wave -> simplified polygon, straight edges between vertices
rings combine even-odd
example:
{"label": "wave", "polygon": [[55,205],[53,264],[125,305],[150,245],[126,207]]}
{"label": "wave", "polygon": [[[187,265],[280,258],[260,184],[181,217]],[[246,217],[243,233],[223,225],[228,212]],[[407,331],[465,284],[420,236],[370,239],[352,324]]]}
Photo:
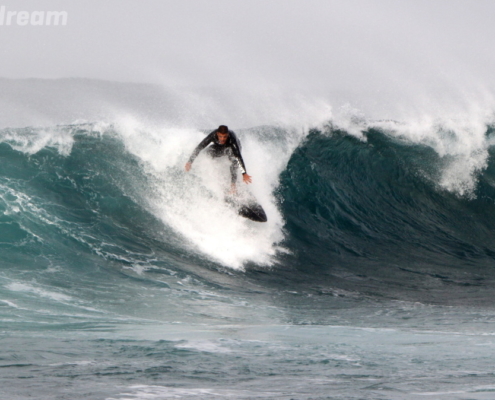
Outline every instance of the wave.
{"label": "wave", "polygon": [[[247,160],[253,155],[265,160],[263,164],[251,162],[250,172],[256,179],[251,189],[271,215],[270,222],[254,229],[252,224],[238,218],[228,206],[216,199],[223,194],[224,181],[211,178],[222,170],[221,165],[210,164],[200,155],[190,174],[184,173],[183,166],[191,150],[204,134],[197,130],[169,129],[152,133],[130,125],[118,127],[97,124],[54,127],[50,129],[9,129],[3,131],[2,156],[4,160],[2,179],[2,210],[6,220],[5,243],[15,247],[28,243],[33,248],[47,240],[57,246],[54,238],[75,241],[91,253],[117,260],[135,261],[148,252],[156,246],[155,239],[168,244],[170,252],[194,253],[238,270],[248,259],[263,266],[271,264],[278,249],[276,244],[283,239],[281,231],[282,219],[272,192],[273,186],[284,166],[284,154],[289,154],[296,140],[280,136],[276,144],[265,141],[266,129],[253,130],[243,143]],[[269,159],[278,152],[281,156],[274,162]]]}
{"label": "wave", "polygon": [[[228,176],[221,177],[224,167],[199,156],[190,174],[183,172],[183,163],[205,132],[196,129],[152,128],[127,119],[119,124],[80,124],[38,128],[5,129],[1,131],[0,204],[0,242],[4,268],[20,271],[71,270],[71,280],[82,283],[89,272],[111,271],[137,277],[159,271],[169,277],[160,284],[170,285],[177,277],[192,273],[212,284],[211,271],[243,271],[245,280],[279,288],[295,285],[306,290],[349,296],[358,293],[363,296],[444,301],[489,298],[493,277],[495,202],[494,130],[490,124],[466,125],[431,124],[420,135],[417,127],[392,121],[367,121],[355,115],[346,120],[336,120],[311,131],[269,126],[239,130],[246,164],[254,179],[251,190],[268,212],[269,222],[261,225],[239,218],[220,200]],[[63,287],[63,277],[56,285]]]}
{"label": "wave", "polygon": [[[357,137],[331,124],[324,130],[313,130],[302,145],[296,149],[282,175],[279,196],[289,235],[287,247],[298,250],[298,262],[292,265],[302,272],[318,273],[322,285],[336,285],[351,290],[357,289],[404,298],[411,296],[425,300],[431,298],[460,296],[459,288],[471,288],[470,292],[491,291],[493,259],[495,255],[494,237],[495,215],[495,168],[492,126],[485,126],[477,148],[451,144],[452,154],[441,154],[435,146],[427,145],[423,139],[415,143],[401,133],[407,130],[402,124],[388,121],[370,123]],[[467,140],[466,136],[456,136],[456,132],[437,127],[427,139],[442,138],[446,141]]]}

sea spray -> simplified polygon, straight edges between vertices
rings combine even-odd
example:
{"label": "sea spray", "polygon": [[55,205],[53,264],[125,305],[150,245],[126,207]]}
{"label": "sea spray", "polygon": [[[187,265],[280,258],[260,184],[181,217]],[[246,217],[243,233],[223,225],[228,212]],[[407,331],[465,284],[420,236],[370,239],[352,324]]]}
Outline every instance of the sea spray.
{"label": "sea spray", "polygon": [[[237,131],[242,145],[243,157],[254,182],[249,188],[263,205],[270,216],[267,224],[260,225],[239,217],[223,200],[230,185],[225,173],[229,168],[223,160],[211,160],[202,154],[195,162],[189,175],[184,170],[184,165],[193,149],[204,137],[204,133],[196,130],[173,128],[151,130],[132,121],[124,120],[117,125],[117,131],[122,131],[127,150],[143,160],[143,167],[152,178],[153,186],[149,188],[146,201],[153,213],[182,235],[187,242],[218,262],[236,269],[242,268],[247,261],[262,265],[274,265],[276,253],[282,249],[279,245],[283,238],[283,219],[278,209],[277,200],[274,196],[278,183],[278,176],[285,166],[293,149],[304,135],[304,131],[286,129],[277,136],[272,135],[273,128]],[[238,182],[242,189],[244,183]]]}

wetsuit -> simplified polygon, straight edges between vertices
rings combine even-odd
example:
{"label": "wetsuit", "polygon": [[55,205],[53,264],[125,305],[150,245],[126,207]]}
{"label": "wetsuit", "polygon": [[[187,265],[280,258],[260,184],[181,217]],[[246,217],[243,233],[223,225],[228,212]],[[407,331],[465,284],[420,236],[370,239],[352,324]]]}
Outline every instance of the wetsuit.
{"label": "wetsuit", "polygon": [[207,150],[208,154],[212,157],[216,157],[227,156],[231,162],[230,170],[231,174],[231,180],[233,184],[236,183],[237,177],[237,168],[240,168],[242,174],[246,174],[246,168],[240,152],[240,144],[234,132],[229,130],[229,135],[224,145],[220,144],[216,135],[217,129],[206,136],[195,149],[189,159],[189,163],[192,163],[201,151],[209,145],[212,144]]}

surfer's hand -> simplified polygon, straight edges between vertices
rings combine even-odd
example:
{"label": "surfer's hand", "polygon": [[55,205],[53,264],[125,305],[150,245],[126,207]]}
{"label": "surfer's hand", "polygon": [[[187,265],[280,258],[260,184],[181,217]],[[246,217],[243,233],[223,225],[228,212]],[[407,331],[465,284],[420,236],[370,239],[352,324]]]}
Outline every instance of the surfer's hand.
{"label": "surfer's hand", "polygon": [[247,184],[248,184],[252,182],[252,180],[251,176],[246,173],[245,173],[241,176],[243,177],[243,181]]}
{"label": "surfer's hand", "polygon": [[233,196],[237,195],[237,192],[236,185],[237,184],[233,183],[232,182],[230,192],[229,194]]}
{"label": "surfer's hand", "polygon": [[185,165],[185,168],[186,172],[190,171],[192,164],[189,162],[188,161]]}

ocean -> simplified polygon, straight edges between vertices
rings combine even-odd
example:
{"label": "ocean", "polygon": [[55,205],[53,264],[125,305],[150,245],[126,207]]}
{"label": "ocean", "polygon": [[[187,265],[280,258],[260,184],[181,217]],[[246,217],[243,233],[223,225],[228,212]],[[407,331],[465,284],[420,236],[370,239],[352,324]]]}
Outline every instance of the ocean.
{"label": "ocean", "polygon": [[[495,118],[491,112],[404,120],[368,118],[357,112],[332,113],[311,121],[319,113],[301,112],[300,121],[294,103],[285,115],[287,123],[231,125],[241,140],[244,159],[253,182],[249,189],[267,211],[268,223],[258,223],[242,218],[220,199],[229,178],[225,163],[200,155],[188,174],[183,166],[199,141],[226,118],[214,124],[211,116],[186,124],[192,111],[163,106],[174,99],[156,103],[157,110],[174,109],[179,118],[150,123],[142,116],[150,110],[141,103],[141,117],[130,117],[119,104],[120,119],[94,115],[115,98],[108,94],[109,83],[91,83],[107,91],[107,102],[90,103],[92,92],[86,93],[83,107],[93,119],[80,119],[75,104],[62,110],[52,98],[43,103],[31,92],[14,95],[35,98],[29,110],[11,102],[0,130],[0,398],[7,400],[103,399],[108,400],[175,399],[494,399],[495,395]],[[48,83],[22,82],[25,88]],[[217,110],[216,116],[225,116],[228,110]]]}

